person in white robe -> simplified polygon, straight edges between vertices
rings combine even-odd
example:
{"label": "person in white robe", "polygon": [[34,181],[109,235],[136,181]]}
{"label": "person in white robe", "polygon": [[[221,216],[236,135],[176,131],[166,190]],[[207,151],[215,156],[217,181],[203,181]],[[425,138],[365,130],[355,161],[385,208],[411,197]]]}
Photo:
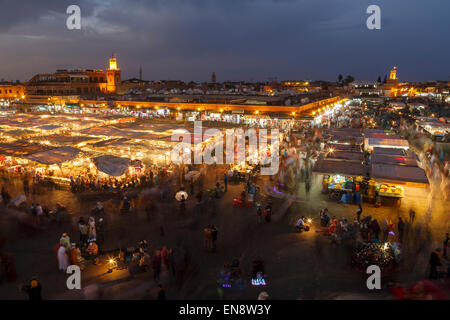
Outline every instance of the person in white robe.
{"label": "person in white robe", "polygon": [[59,270],[65,271],[69,265],[69,256],[68,258],[67,250],[64,246],[60,246],[57,254],[58,260]]}

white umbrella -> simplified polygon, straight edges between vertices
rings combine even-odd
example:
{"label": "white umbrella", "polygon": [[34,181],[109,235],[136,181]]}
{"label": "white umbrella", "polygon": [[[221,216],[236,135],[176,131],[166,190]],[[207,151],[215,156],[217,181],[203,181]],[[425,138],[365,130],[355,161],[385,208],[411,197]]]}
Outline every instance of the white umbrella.
{"label": "white umbrella", "polygon": [[182,200],[182,196],[184,196],[184,199],[187,200],[188,196],[188,194],[184,191],[180,191],[178,192],[177,192],[175,196],[176,200],[180,201]]}

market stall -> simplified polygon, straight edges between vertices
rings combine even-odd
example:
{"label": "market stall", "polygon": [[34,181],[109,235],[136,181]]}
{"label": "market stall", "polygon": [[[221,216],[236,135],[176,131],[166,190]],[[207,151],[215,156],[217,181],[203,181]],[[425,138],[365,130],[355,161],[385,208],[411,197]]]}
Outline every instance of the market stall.
{"label": "market stall", "polygon": [[99,171],[104,173],[109,176],[113,176],[118,177],[124,175],[130,166],[131,160],[127,158],[118,157],[110,155],[105,155],[94,158],[93,161]]}
{"label": "market stall", "polygon": [[409,148],[409,144],[408,140],[396,138],[391,138],[387,135],[383,135],[381,138],[381,136],[376,138],[369,137],[364,139],[365,143],[365,147],[366,151],[372,151],[374,147],[391,148],[403,149],[408,150]]}
{"label": "market stall", "polygon": [[376,180],[380,182],[385,182],[397,184],[401,184],[424,188],[429,185],[428,179],[426,175],[424,170],[416,166],[415,167],[411,166],[396,165],[379,163],[372,163],[371,168],[371,177]]}
{"label": "market stall", "polygon": [[368,172],[367,168],[360,162],[341,160],[334,160],[318,159],[313,168],[313,172],[324,175],[322,182],[323,184],[322,192],[328,194],[330,198],[341,201],[345,203],[359,203],[361,199],[360,193],[361,187]]}
{"label": "market stall", "polygon": [[381,184],[377,184],[377,188],[376,189],[379,195],[384,197],[397,198],[403,198],[404,196],[404,188],[401,186],[385,183],[379,183]]}
{"label": "market stall", "polygon": [[48,150],[42,152],[34,153],[24,157],[28,159],[35,161],[39,163],[48,165],[59,164],[68,161],[72,160],[82,151],[76,148],[68,146],[63,146],[65,147],[60,147]]}

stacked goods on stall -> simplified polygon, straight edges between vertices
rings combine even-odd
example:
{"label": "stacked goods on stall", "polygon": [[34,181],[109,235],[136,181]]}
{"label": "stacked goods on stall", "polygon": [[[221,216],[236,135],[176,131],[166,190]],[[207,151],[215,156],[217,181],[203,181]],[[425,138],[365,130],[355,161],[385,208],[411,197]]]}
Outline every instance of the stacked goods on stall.
{"label": "stacked goods on stall", "polygon": [[400,198],[404,197],[404,191],[403,187],[394,185],[392,184],[382,183],[377,185],[377,190],[380,196],[391,197]]}

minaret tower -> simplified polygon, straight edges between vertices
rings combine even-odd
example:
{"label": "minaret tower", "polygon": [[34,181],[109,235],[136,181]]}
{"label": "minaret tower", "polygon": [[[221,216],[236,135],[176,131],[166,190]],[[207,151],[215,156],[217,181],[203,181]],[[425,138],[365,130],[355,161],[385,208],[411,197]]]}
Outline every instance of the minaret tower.
{"label": "minaret tower", "polygon": [[106,71],[107,85],[107,92],[110,93],[116,93],[118,85],[122,84],[121,83],[121,71],[117,66],[117,59],[115,54],[113,54],[111,58],[109,60],[109,67]]}
{"label": "minaret tower", "polygon": [[397,72],[397,68],[395,65],[390,71],[389,81],[390,83],[394,83],[397,84],[398,82]]}

